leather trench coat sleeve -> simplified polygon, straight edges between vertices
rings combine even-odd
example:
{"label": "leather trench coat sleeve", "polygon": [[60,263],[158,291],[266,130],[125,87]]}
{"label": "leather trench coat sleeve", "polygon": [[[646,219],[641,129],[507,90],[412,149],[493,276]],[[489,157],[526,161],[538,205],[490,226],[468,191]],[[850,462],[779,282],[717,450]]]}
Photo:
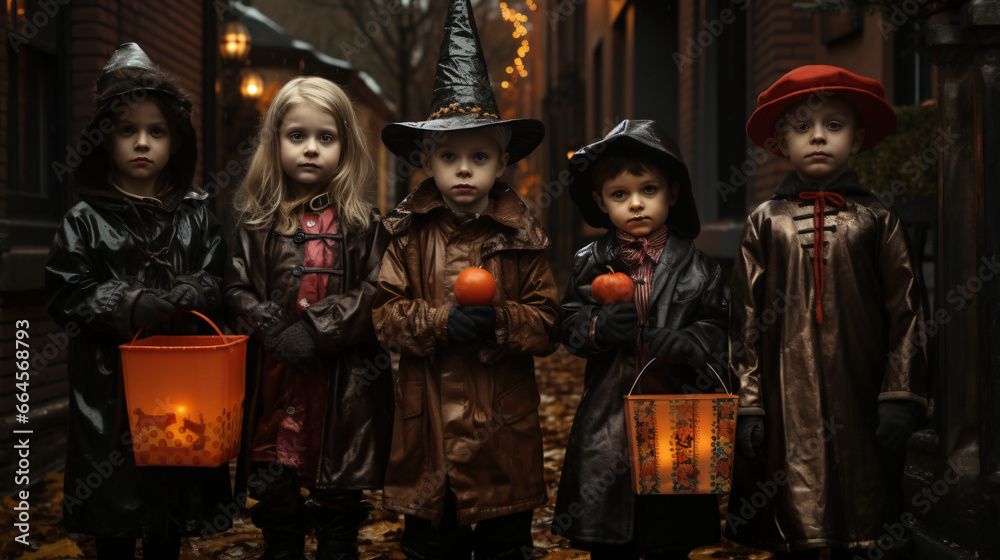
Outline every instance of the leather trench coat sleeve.
{"label": "leather trench coat sleeve", "polygon": [[[371,308],[385,239],[373,210],[368,231],[364,235],[349,233],[340,238],[342,246],[327,285],[327,296],[304,310],[301,317],[315,327],[318,337],[318,359],[326,362],[329,375],[327,413],[316,483],[317,488],[381,488],[391,436],[392,397],[389,348],[378,344],[372,327]],[[304,257],[304,237],[280,235],[268,229],[253,230],[237,227],[226,267],[224,289],[228,324],[236,333],[252,335],[248,358],[247,404],[244,425],[244,452],[248,451],[252,433],[260,414],[261,376],[268,341],[282,330],[300,319],[295,308]],[[249,454],[241,453],[245,462]]]}
{"label": "leather trench coat sleeve", "polygon": [[[119,347],[136,335],[130,323],[133,304],[143,292],[163,295],[177,282],[189,283],[202,291],[211,307],[220,300],[219,285],[225,251],[219,224],[207,210],[200,189],[177,194],[174,208],[163,208],[139,202],[130,203],[108,188],[94,190],[67,213],[53,241],[45,271],[48,312],[69,336],[68,361],[70,396],[63,512],[66,526],[69,531],[105,536],[134,537],[164,535],[171,520],[179,524],[182,534],[199,533],[207,521],[213,532],[228,529],[229,523],[214,523],[232,501],[227,468],[139,468],[134,464]],[[142,334],[189,334],[206,327],[200,318],[181,317]]]}
{"label": "leather trench coat sleeve", "polygon": [[[623,396],[628,393],[642,367],[635,342],[612,348],[593,347],[589,334],[591,319],[600,306],[591,295],[591,282],[610,265],[617,270],[628,270],[619,259],[613,231],[577,252],[571,278],[562,303],[561,339],[568,350],[587,359],[582,397],[572,425],[561,477],[552,531],[586,547],[586,543],[627,544],[637,539],[641,550],[691,548],[717,542],[719,536],[717,499],[713,496],[636,496],[631,489],[629,449],[626,433]],[[671,233],[653,273],[649,314],[642,328],[672,328],[690,339],[700,352],[702,361],[713,362],[725,361],[726,310],[719,266],[695,248],[691,241]],[[713,385],[704,379],[714,379],[685,365],[652,363],[633,394],[711,392]]]}
{"label": "leather trench coat sleeve", "polygon": [[[497,182],[490,194],[490,205],[481,216],[460,223],[444,205],[433,182],[426,182],[382,221],[393,238],[383,260],[373,316],[377,335],[383,343],[400,347],[401,357],[395,384],[396,410],[392,448],[384,494],[387,508],[429,519],[441,518],[446,490],[456,493],[459,523],[463,525],[532,508],[547,502],[542,466],[541,435],[537,407],[540,399],[534,376],[533,355],[546,355],[557,347],[558,296],[544,251],[548,241],[542,228],[516,194],[507,186]],[[447,316],[455,302],[453,287],[456,276],[469,266],[481,266],[493,275],[499,286],[492,302],[496,310],[496,324],[492,339],[464,347],[452,347],[447,340]]]}
{"label": "leather trench coat sleeve", "polygon": [[813,203],[798,199],[798,192],[812,189],[791,173],[772,195],[748,217],[733,272],[730,335],[730,368],[741,384],[738,414],[764,416],[766,437],[763,461],[748,461],[737,472],[730,504],[752,499],[759,486],[778,477],[787,481],[763,507],[729,519],[726,533],[738,542],[772,550],[794,550],[823,547],[862,548],[873,544],[884,532],[883,524],[897,518],[901,511],[902,454],[887,453],[876,441],[878,402],[885,400],[904,400],[926,407],[926,358],[923,341],[923,304],[903,229],[895,212],[858,184],[855,174],[846,172],[825,189],[843,195],[844,206],[827,208],[824,214],[824,261],[823,324],[817,323],[813,254]]}

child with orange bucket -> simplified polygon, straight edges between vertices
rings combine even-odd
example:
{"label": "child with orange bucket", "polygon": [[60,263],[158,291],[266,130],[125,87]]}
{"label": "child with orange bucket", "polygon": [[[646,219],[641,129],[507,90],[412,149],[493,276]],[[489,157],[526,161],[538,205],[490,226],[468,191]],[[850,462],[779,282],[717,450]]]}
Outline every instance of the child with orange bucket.
{"label": "child with orange bucket", "polygon": [[[240,221],[230,248],[225,277],[226,310],[233,330],[251,335],[243,459],[249,475],[249,512],[254,523],[261,528],[268,548],[263,559],[303,559],[304,537],[311,527],[316,532],[319,559],[357,558],[357,530],[368,514],[361,490],[381,488],[390,441],[393,403],[389,348],[377,344],[370,314],[384,245],[378,236],[377,211],[366,202],[375,189],[374,167],[358,120],[347,94],[333,82],[317,77],[298,77],[287,83],[274,97],[259,131],[259,145],[236,200]],[[254,484],[266,478],[252,476],[263,469],[268,473],[266,484]]]}
{"label": "child with orange bucket", "polygon": [[152,334],[193,334],[201,319],[176,315],[188,309],[211,314],[218,306],[225,250],[220,227],[205,203],[207,193],[192,183],[197,161],[196,135],[191,120],[192,103],[174,80],[164,75],[135,43],[126,43],[116,49],[96,83],[96,110],[80,141],[91,148],[76,170],[75,187],[81,201],[66,214],[53,242],[46,268],[48,311],[69,336],[68,359],[70,397],[63,510],[67,531],[95,535],[98,558],[133,558],[136,538],[142,538],[144,558],[178,559],[181,535],[221,531],[230,527],[227,505],[232,503],[228,467],[137,467],[134,460],[118,345],[130,341],[139,329]]}
{"label": "child with orange bucket", "polygon": [[[684,559],[693,548],[718,542],[720,535],[718,502],[716,495],[636,495],[630,485],[629,445],[623,399],[647,361],[656,359],[638,384],[644,393],[679,393],[708,391],[713,385],[694,371],[724,351],[726,318],[720,267],[695,248],[692,240],[701,230],[688,172],[675,141],[652,120],[625,120],[614,128],[606,137],[577,151],[570,160],[570,194],[588,224],[609,232],[576,253],[571,280],[563,299],[562,343],[571,352],[587,359],[584,391],[572,427],[560,482],[552,532],[569,538],[573,547],[590,551],[593,559]],[[636,291],[623,297],[605,292],[594,280],[610,274],[608,269],[631,276]],[[672,484],[670,479],[655,479],[654,484]],[[727,470],[732,462],[716,465]]]}
{"label": "child with orange bucket", "polygon": [[901,481],[906,441],[925,412],[927,359],[923,343],[923,305],[903,227],[895,211],[862,185],[846,165],[851,156],[874,147],[896,127],[897,116],[884,99],[884,87],[876,81],[833,66],[811,65],[790,71],[762,93],[745,129],[754,143],[790,161],[794,167],[767,200],[748,216],[733,271],[730,335],[730,369],[741,380],[737,445],[740,455],[726,522],[730,539],[794,558],[816,558],[832,549],[831,558],[903,557],[906,538],[887,533],[885,527],[898,520],[903,508]]}

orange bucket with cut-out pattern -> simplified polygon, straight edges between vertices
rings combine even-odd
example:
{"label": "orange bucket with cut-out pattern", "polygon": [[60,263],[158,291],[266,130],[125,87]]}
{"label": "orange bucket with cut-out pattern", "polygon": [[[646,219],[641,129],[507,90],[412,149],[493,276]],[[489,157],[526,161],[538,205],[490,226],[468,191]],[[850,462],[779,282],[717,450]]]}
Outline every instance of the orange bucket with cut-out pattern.
{"label": "orange bucket with cut-out pattern", "polygon": [[209,323],[219,335],[157,335],[138,340],[139,332],[130,343],[120,345],[127,407],[130,425],[132,446],[136,464],[142,466],[198,466],[213,467],[225,464],[239,453],[245,389],[245,370],[248,335],[223,335],[216,325],[202,314],[191,311]]}
{"label": "orange bucket with cut-out pattern", "polygon": [[720,494],[730,492],[734,451],[736,413],[738,396],[729,393],[721,379],[712,367],[708,366],[720,381],[726,393],[631,395],[640,378],[653,361],[649,361],[639,374],[629,393],[624,395],[626,430],[629,443],[631,464],[631,487],[636,494]]}

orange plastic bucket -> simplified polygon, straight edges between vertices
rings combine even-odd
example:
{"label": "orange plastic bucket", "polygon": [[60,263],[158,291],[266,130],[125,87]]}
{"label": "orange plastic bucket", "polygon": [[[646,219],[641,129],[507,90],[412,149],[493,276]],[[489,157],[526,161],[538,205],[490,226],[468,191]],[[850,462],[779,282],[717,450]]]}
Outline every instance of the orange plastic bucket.
{"label": "orange plastic bucket", "polygon": [[[734,450],[736,410],[738,397],[728,392],[716,394],[691,394],[631,395],[639,379],[652,362],[643,368],[625,399],[625,420],[630,449],[632,490],[638,494],[719,494],[730,492]],[[708,366],[717,377],[715,370]]]}
{"label": "orange plastic bucket", "polygon": [[130,343],[120,345],[127,406],[136,465],[143,466],[218,466],[226,463],[239,452],[245,385],[245,366],[248,335],[223,335],[216,325],[202,314],[191,311],[212,325],[219,335],[157,335],[138,340],[139,332]]}

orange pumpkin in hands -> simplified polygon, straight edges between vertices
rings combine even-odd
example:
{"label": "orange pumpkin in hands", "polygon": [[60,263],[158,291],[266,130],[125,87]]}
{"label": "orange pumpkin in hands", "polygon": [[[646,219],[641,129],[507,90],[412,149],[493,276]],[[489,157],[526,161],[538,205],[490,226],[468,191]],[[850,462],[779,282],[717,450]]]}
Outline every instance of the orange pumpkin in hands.
{"label": "orange pumpkin in hands", "polygon": [[634,289],[634,284],[631,279],[627,274],[620,272],[616,272],[608,265],[609,273],[600,275],[593,280],[591,287],[592,294],[596,302],[603,304],[612,303],[624,303],[633,301]]}
{"label": "orange pumpkin in hands", "polygon": [[496,291],[496,282],[490,273],[482,268],[472,267],[462,271],[457,278],[454,287],[455,296],[460,305],[467,306],[482,306],[490,304]]}

